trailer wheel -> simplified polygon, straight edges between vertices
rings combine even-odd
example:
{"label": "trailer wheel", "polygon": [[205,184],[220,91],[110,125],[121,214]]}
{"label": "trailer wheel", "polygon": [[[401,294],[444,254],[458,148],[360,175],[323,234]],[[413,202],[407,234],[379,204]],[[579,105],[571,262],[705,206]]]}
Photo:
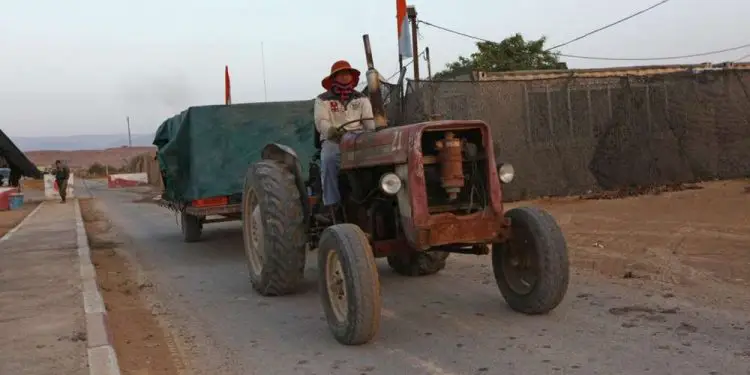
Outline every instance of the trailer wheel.
{"label": "trailer wheel", "polygon": [[381,299],[378,273],[371,247],[364,233],[358,226],[351,224],[339,224],[327,228],[321,235],[318,248],[319,289],[322,303],[329,327],[336,340],[345,345],[362,345],[372,340],[379,328],[381,313]]}
{"label": "trailer wheel", "polygon": [[500,290],[508,304],[513,310],[530,315],[547,313],[557,307],[566,294],[569,282],[569,264],[566,241],[560,228],[550,214],[543,210],[532,207],[519,207],[506,212],[505,216],[511,219],[512,236],[507,242],[493,245],[492,262],[495,279]]}
{"label": "trailer wheel", "polygon": [[191,215],[185,212],[182,212],[180,218],[180,225],[183,236],[184,241],[189,243],[192,242],[196,242],[200,240],[202,233],[203,224],[202,222],[202,218],[197,216]]}
{"label": "trailer wheel", "polygon": [[392,255],[387,257],[388,264],[393,271],[404,276],[423,276],[435,274],[446,267],[446,260],[451,253],[439,251],[431,251],[425,252],[419,251],[410,251],[405,253]]}
{"label": "trailer wheel", "polygon": [[242,225],[244,247],[247,259],[251,284],[258,293],[265,296],[276,296],[290,294],[296,292],[302,283],[304,274],[306,234],[302,202],[295,181],[295,175],[279,162],[270,160],[263,160],[252,165],[246,175],[243,194]]}

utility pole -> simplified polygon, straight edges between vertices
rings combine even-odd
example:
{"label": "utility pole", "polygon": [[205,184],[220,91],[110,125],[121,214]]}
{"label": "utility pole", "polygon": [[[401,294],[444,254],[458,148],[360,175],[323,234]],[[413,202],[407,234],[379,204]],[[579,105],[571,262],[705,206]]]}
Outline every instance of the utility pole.
{"label": "utility pole", "polygon": [[412,50],[414,70],[414,78],[415,82],[419,82],[420,77],[419,70],[419,58],[418,39],[417,12],[415,6],[407,6],[407,15],[411,23],[412,39]]}
{"label": "utility pole", "polygon": [[130,121],[129,116],[126,116],[126,120],[128,132],[128,144],[132,149],[132,139],[131,132]]}
{"label": "utility pole", "polygon": [[431,61],[430,56],[430,52],[429,47],[426,47],[425,50],[425,57],[427,62],[428,76],[428,80],[432,80]]}

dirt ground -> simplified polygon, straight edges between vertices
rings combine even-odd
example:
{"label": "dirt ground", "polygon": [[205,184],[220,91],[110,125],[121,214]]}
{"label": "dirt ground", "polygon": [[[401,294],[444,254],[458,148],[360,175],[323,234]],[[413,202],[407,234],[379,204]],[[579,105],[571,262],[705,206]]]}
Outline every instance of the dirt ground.
{"label": "dirt ground", "polygon": [[0,238],[15,227],[17,225],[30,213],[38,206],[38,203],[25,203],[23,207],[19,210],[9,211],[4,211],[0,212]]}
{"label": "dirt ground", "polygon": [[82,213],[92,253],[92,260],[96,269],[98,282],[103,296],[108,314],[108,323],[114,339],[114,344],[122,374],[141,375],[177,375],[182,367],[169,334],[161,325],[155,312],[146,301],[146,295],[153,286],[148,283],[139,282],[135,272],[125,257],[119,252],[116,236],[107,220],[103,218],[96,209],[94,199],[80,200]]}
{"label": "dirt ground", "polygon": [[561,198],[539,200],[532,202],[549,210],[557,219],[564,230],[568,242],[572,265],[579,271],[592,271],[611,278],[631,278],[648,280],[667,285],[689,288],[695,297],[722,303],[744,303],[750,300],[747,288],[750,284],[750,196],[747,189],[750,181],[720,181],[700,184],[694,189],[619,199],[587,200],[576,198]]}

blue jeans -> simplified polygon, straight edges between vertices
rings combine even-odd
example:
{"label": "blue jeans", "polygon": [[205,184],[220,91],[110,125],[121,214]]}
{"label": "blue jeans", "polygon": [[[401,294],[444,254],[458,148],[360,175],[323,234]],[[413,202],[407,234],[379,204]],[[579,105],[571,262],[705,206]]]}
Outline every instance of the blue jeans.
{"label": "blue jeans", "polygon": [[323,203],[327,206],[339,203],[341,199],[338,182],[338,178],[340,167],[340,153],[339,144],[326,140],[322,142],[321,151],[321,172]]}

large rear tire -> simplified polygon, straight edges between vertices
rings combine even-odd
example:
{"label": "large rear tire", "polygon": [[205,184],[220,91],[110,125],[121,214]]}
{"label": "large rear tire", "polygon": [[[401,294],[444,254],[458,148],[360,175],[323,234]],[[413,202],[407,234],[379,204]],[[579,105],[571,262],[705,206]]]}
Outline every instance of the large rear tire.
{"label": "large rear tire", "polygon": [[432,251],[424,252],[410,251],[405,253],[395,254],[387,257],[388,264],[393,271],[404,276],[423,276],[435,274],[446,267],[446,260],[451,253],[439,251]]}
{"label": "large rear tire", "polygon": [[379,328],[381,313],[381,299],[379,277],[371,247],[364,233],[358,226],[351,224],[339,224],[327,228],[321,235],[318,248],[319,289],[322,303],[330,330],[337,341],[345,345],[362,345],[373,339]]}
{"label": "large rear tire", "polygon": [[493,245],[492,260],[494,275],[498,286],[507,303],[513,310],[530,315],[547,313],[557,307],[567,292],[569,281],[569,262],[566,241],[560,228],[553,217],[545,211],[534,207],[521,207],[507,211],[505,216],[511,219],[512,236],[507,242]]}
{"label": "large rear tire", "polygon": [[203,225],[202,218],[182,212],[180,216],[180,225],[183,236],[183,240],[188,243],[196,242],[201,239]]}
{"label": "large rear tire", "polygon": [[242,226],[244,247],[247,258],[251,284],[258,293],[265,296],[275,296],[291,294],[298,290],[304,278],[306,233],[304,221],[304,211],[293,173],[280,162],[269,160],[263,160],[251,165],[246,176],[243,194]]}

